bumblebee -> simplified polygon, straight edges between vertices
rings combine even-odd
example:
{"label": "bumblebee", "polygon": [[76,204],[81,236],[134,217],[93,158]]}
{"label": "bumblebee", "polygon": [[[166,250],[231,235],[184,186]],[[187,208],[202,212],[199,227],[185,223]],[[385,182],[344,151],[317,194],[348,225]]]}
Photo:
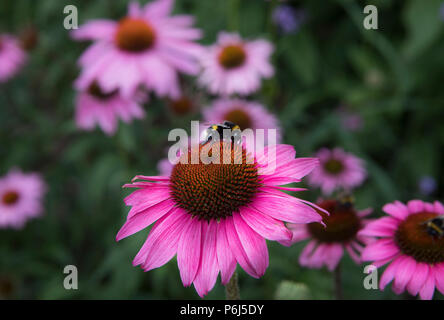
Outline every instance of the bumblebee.
{"label": "bumblebee", "polygon": [[440,238],[444,237],[444,214],[440,216],[436,217],[429,220],[424,223],[426,226],[426,230],[429,235]]}
{"label": "bumblebee", "polygon": [[354,206],[355,200],[353,196],[349,193],[345,193],[341,195],[340,195],[338,199],[338,203],[339,207],[346,209],[350,209]]}
{"label": "bumblebee", "polygon": [[223,134],[224,130],[231,130],[232,132],[231,137],[232,141],[233,141],[238,144],[241,141],[240,136],[241,131],[239,125],[236,124],[230,121],[225,121],[222,123],[210,125],[203,133],[201,139],[202,140],[201,144],[205,144],[213,140],[213,137],[217,135],[219,138],[219,140],[223,140],[224,138]]}

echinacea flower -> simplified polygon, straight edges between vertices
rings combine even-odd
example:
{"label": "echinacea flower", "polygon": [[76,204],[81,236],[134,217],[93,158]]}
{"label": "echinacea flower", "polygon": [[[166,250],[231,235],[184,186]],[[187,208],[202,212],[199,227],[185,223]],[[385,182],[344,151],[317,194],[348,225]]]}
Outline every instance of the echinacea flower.
{"label": "echinacea flower", "polygon": [[[116,239],[118,241],[139,231],[154,223],[146,241],[132,262],[134,266],[140,265],[146,271],[161,267],[176,255],[181,278],[184,286],[194,285],[197,292],[202,297],[212,289],[220,271],[222,284],[226,284],[230,279],[238,263],[249,275],[255,278],[261,277],[268,266],[268,252],[265,240],[290,241],[291,233],[283,222],[302,223],[320,222],[322,218],[312,206],[316,206],[308,202],[286,194],[282,190],[301,190],[297,188],[284,188],[279,185],[297,182],[317,165],[317,159],[309,158],[295,158],[295,149],[288,145],[265,146],[262,153],[255,152],[253,156],[240,146],[236,148],[224,148],[226,141],[213,142],[212,156],[217,155],[224,159],[231,159],[231,163],[214,163],[204,164],[201,159],[195,164],[183,161],[193,157],[193,148],[181,156],[181,161],[174,166],[170,176],[136,176],[132,183],[124,187],[139,188],[125,199],[127,206],[132,206],[125,223],[118,233]],[[275,167],[265,164],[275,154]],[[200,144],[198,151],[201,150],[209,144]],[[243,160],[238,165],[234,159]]]}
{"label": "echinacea flower", "polygon": [[111,135],[116,132],[118,121],[119,118],[128,123],[134,118],[142,118],[146,115],[136,98],[127,98],[122,96],[118,90],[107,93],[103,92],[97,82],[93,82],[86,91],[79,92],[76,101],[76,123],[79,128],[86,130],[92,130],[97,123],[106,134]]}
{"label": "echinacea flower", "polygon": [[19,41],[11,35],[7,34],[0,34],[0,83],[5,82],[14,76],[22,67],[27,59],[27,55],[24,50],[20,46]]}
{"label": "echinacea flower", "polygon": [[362,260],[367,261],[372,261],[377,268],[389,263],[380,280],[379,286],[382,291],[390,282],[394,280],[392,288],[396,294],[400,294],[406,290],[413,296],[419,295],[421,299],[428,300],[433,298],[435,288],[444,295],[444,235],[438,231],[442,226],[442,219],[435,220],[434,225],[427,223],[444,215],[444,207],[442,203],[437,201],[430,203],[419,200],[411,200],[406,205],[398,201],[387,204],[383,207],[383,211],[389,215],[370,223],[360,232],[360,236],[375,237],[379,239],[368,246],[362,251]]}
{"label": "echinacea flower", "polygon": [[13,228],[17,229],[22,228],[27,220],[39,216],[43,211],[42,200],[43,196],[46,191],[46,185],[38,173],[23,173],[17,169],[12,169],[8,174],[0,178],[0,228]]}
{"label": "echinacea flower", "polygon": [[205,124],[206,123],[221,123],[226,120],[239,125],[240,129],[243,130],[249,128],[254,130],[259,129],[264,129],[264,139],[267,143],[268,129],[272,129],[276,130],[276,143],[280,143],[280,133],[281,129],[277,118],[265,109],[264,106],[258,103],[239,99],[222,99],[214,102],[211,107],[206,108],[202,111]]}
{"label": "echinacea flower", "polygon": [[362,184],[366,177],[367,173],[362,160],[355,156],[349,153],[346,153],[343,149],[337,148],[330,150],[326,148],[321,148],[315,157],[319,158],[320,164],[308,177],[308,181],[311,186],[320,187],[324,194],[331,194],[335,189],[342,188],[348,191]]}
{"label": "echinacea flower", "polygon": [[320,211],[319,212],[323,217],[322,224],[317,222],[308,224],[287,224],[288,228],[292,231],[293,235],[291,242],[294,243],[309,239],[309,242],[300,255],[299,261],[302,266],[313,268],[319,268],[326,266],[329,271],[333,271],[337,266],[343,256],[345,249],[351,257],[358,265],[361,261],[360,256],[364,244],[368,242],[367,238],[358,235],[358,232],[370,221],[364,218],[372,212],[371,208],[360,211],[355,210],[353,205],[332,199],[326,199],[316,204],[330,213],[330,216]]}
{"label": "echinacea flower", "polygon": [[95,80],[106,93],[118,89],[124,97],[131,97],[137,89],[141,85],[161,96],[179,97],[180,91],[178,80],[178,72],[189,74],[197,74],[199,70],[199,65],[196,57],[201,50],[200,46],[192,41],[201,38],[200,30],[192,28],[193,18],[187,15],[170,16],[174,0],[157,0],[147,4],[144,8],[140,8],[139,3],[130,2],[128,15],[118,22],[107,20],[96,20],[90,22],[71,33],[76,40],[93,40],[94,42],[81,57],[79,61],[82,71],[77,83],[80,88],[85,89]]}
{"label": "echinacea flower", "polygon": [[199,82],[209,90],[213,94],[227,95],[236,94],[246,95],[256,91],[261,87],[261,78],[270,78],[274,73],[274,69],[270,62],[270,57],[273,51],[273,45],[268,41],[263,39],[248,41],[242,39],[238,34],[221,32],[218,37],[217,43],[209,47],[207,51],[201,54],[201,62],[203,69],[202,73],[199,78]]}

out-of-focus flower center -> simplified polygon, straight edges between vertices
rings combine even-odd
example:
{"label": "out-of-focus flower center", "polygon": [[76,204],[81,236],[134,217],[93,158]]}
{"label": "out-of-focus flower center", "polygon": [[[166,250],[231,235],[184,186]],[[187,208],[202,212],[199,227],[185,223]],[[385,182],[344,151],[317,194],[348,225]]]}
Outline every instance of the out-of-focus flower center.
{"label": "out-of-focus flower center", "polygon": [[358,232],[361,228],[360,220],[356,212],[353,207],[344,205],[335,200],[325,200],[317,205],[329,212],[330,216],[327,215],[323,212],[317,210],[319,214],[323,217],[323,222],[325,223],[326,227],[325,227],[319,223],[311,223],[307,226],[310,233],[315,239],[321,242],[332,243],[339,242],[344,243],[353,240]]}
{"label": "out-of-focus flower center", "polygon": [[224,116],[224,119],[232,122],[238,125],[242,131],[243,130],[249,128],[251,128],[252,124],[252,122],[250,116],[244,111],[240,109],[234,109],[230,111]]}
{"label": "out-of-focus flower center", "polygon": [[104,92],[95,80],[89,87],[88,89],[88,93],[96,98],[100,100],[107,100],[113,97],[117,94],[118,90],[117,89],[112,91],[108,93]]}
{"label": "out-of-focus flower center", "polygon": [[6,299],[11,297],[14,291],[14,285],[11,279],[8,278],[3,276],[0,276],[0,299]]}
{"label": "out-of-focus flower center", "polygon": [[[187,164],[178,163],[173,169],[171,176],[171,190],[172,196],[178,205],[190,214],[199,218],[209,220],[214,219],[218,219],[230,216],[242,207],[251,203],[261,184],[258,174],[256,163],[248,161],[250,157],[242,147],[224,148],[225,142],[215,142],[216,146],[214,151],[217,155],[210,151],[208,155],[213,157],[219,156],[219,163],[204,164],[200,159],[198,164],[191,164],[192,154],[192,148],[188,153],[183,155],[188,160]],[[203,148],[207,148],[211,145],[207,144],[199,146],[199,151]],[[231,159],[231,163],[224,164],[222,159]],[[203,152],[207,155],[207,149]]]}
{"label": "out-of-focus flower center", "polygon": [[128,17],[121,20],[118,27],[115,37],[115,40],[118,47],[123,50],[136,53],[139,53],[151,48],[154,44],[156,39],[156,35],[154,29],[147,22],[142,19],[134,18],[128,18]]}
{"label": "out-of-focus flower center", "polygon": [[240,66],[244,63],[246,59],[246,55],[245,51],[243,47],[239,45],[229,45],[225,47],[224,47],[221,52],[219,56],[219,61],[224,68],[227,69],[232,69]]}
{"label": "out-of-focus flower center", "polygon": [[2,198],[2,202],[6,205],[14,205],[19,200],[20,196],[18,192],[12,190],[10,191],[5,192]]}
{"label": "out-of-focus flower center", "polygon": [[170,106],[173,112],[179,115],[184,115],[192,111],[193,107],[193,103],[192,100],[185,96],[175,100],[170,101]]}
{"label": "out-of-focus flower center", "polygon": [[430,212],[422,212],[408,216],[399,226],[395,236],[396,242],[403,253],[414,258],[416,261],[430,263],[435,263],[444,262],[444,237],[440,237],[432,234],[428,229],[426,222],[438,216],[438,214]]}
{"label": "out-of-focus flower center", "polygon": [[342,172],[344,168],[344,167],[341,161],[335,159],[331,159],[324,163],[324,169],[329,173],[334,174],[338,174]]}

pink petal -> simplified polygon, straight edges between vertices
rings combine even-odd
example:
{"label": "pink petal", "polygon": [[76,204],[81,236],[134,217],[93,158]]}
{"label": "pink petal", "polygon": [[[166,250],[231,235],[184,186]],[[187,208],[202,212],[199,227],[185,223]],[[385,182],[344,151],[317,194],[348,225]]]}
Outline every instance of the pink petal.
{"label": "pink petal", "polygon": [[377,241],[368,245],[363,251],[361,255],[363,261],[374,261],[387,259],[394,256],[399,253],[399,247],[394,243],[393,239],[381,239]]}
{"label": "pink petal", "polygon": [[435,289],[435,276],[433,268],[432,269],[429,265],[429,274],[424,284],[419,293],[421,299],[424,300],[431,300],[433,297]]}
{"label": "pink petal", "polygon": [[290,240],[293,234],[285,227],[284,223],[269,216],[261,213],[251,208],[245,207],[240,209],[240,214],[242,218],[247,224],[250,227],[260,235],[265,238],[269,240],[273,240],[277,241],[282,240]]}
{"label": "pink petal", "polygon": [[195,218],[190,217],[189,219],[183,227],[183,231],[179,241],[177,253],[177,260],[181,278],[184,286],[187,287],[194,281],[200,264],[202,240],[202,222]]}
{"label": "pink petal", "polygon": [[333,271],[337,266],[343,255],[343,250],[344,252],[342,245],[338,244],[329,244],[327,248],[326,253],[327,257],[325,260],[327,266],[329,270],[329,271]]}
{"label": "pink petal", "polygon": [[202,241],[203,239],[202,248],[201,263],[194,282],[194,286],[200,297],[204,296],[214,287],[219,271],[216,249],[216,243],[218,234],[217,229],[217,222],[212,219],[209,223],[205,222],[202,223]]}
{"label": "pink petal", "polygon": [[295,223],[302,223],[321,222],[323,217],[315,210],[299,201],[299,199],[289,196],[283,193],[283,196],[279,196],[268,194],[260,194],[256,195],[252,206],[254,206],[257,210],[278,220]]}
{"label": "pink petal", "polygon": [[410,213],[416,213],[420,212],[424,210],[424,202],[420,200],[412,200],[407,203],[408,210],[409,208]]}
{"label": "pink petal", "polygon": [[444,214],[444,206],[441,202],[437,201],[435,201],[434,204],[435,209],[437,213],[442,214]]}
{"label": "pink petal", "polygon": [[239,214],[233,214],[233,220],[234,224],[241,243],[249,260],[257,275],[260,277],[264,274],[269,262],[268,250],[265,239],[249,227],[241,217]]}
{"label": "pink petal", "polygon": [[229,247],[230,247],[235,258],[242,268],[250,275],[255,278],[260,278],[256,271],[249,259],[247,254],[240,240],[236,229],[233,221],[233,217],[229,217],[225,219],[225,225],[226,235],[229,243]]}
{"label": "pink petal", "polygon": [[439,263],[441,264],[437,264],[434,266],[435,282],[437,288],[443,295],[444,293],[444,263]]}
{"label": "pink petal", "polygon": [[385,290],[384,289],[388,283],[389,283],[394,279],[396,272],[402,261],[401,257],[398,257],[387,267],[382,276],[380,280],[379,286],[381,290]]}
{"label": "pink petal", "polygon": [[397,229],[399,224],[399,220],[391,217],[383,217],[378,219],[367,224],[363,229],[358,232],[360,236],[383,237],[392,237]]}
{"label": "pink petal", "polygon": [[221,280],[222,284],[227,284],[235,270],[236,266],[236,261],[234,257],[227,238],[226,227],[225,219],[221,219],[217,225],[217,240],[216,238],[217,244],[216,243],[217,251],[217,257],[219,268],[221,271]]}
{"label": "pink petal", "polygon": [[120,240],[133,234],[147,227],[157,220],[159,219],[172,210],[174,206],[174,202],[171,200],[166,200],[136,214],[126,221],[126,222],[119,231],[116,237],[116,241],[120,241]]}
{"label": "pink petal", "polygon": [[402,203],[398,201],[393,202],[395,203],[390,203],[385,205],[382,209],[383,211],[392,216],[400,220],[404,220],[407,215],[409,215],[409,212],[407,206],[406,206]]}
{"label": "pink petal", "polygon": [[402,293],[405,289],[410,280],[415,276],[414,272],[416,268],[416,261],[412,258],[407,256],[403,256],[399,258],[402,259],[400,263],[401,265],[397,270],[395,275],[394,286]]}
{"label": "pink petal", "polygon": [[157,221],[151,230],[144,244],[132,262],[134,266],[142,264],[142,268],[146,271],[159,267],[165,264],[176,254],[178,241],[181,233],[180,232],[182,225],[188,217],[188,215],[179,209],[174,209],[167,215]]}
{"label": "pink petal", "polygon": [[407,286],[407,290],[411,295],[416,296],[425,283],[429,275],[429,266],[426,264],[420,262],[416,264],[416,268]]}

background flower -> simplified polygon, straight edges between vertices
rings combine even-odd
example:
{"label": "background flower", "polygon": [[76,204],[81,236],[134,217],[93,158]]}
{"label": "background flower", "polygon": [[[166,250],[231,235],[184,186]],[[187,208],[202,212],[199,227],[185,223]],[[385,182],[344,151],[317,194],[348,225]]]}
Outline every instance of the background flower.
{"label": "background flower", "polygon": [[19,71],[26,61],[27,55],[21,47],[17,39],[11,35],[7,34],[0,34],[0,83],[4,82],[14,76]]}
{"label": "background flower", "polygon": [[131,97],[139,86],[143,85],[160,96],[170,96],[178,99],[180,92],[178,81],[178,71],[193,75],[198,72],[197,55],[201,50],[199,46],[193,42],[201,36],[200,30],[192,28],[193,18],[185,15],[177,16],[170,16],[174,1],[168,0],[156,0],[141,8],[137,2],[130,2],[127,16],[123,18],[118,22],[107,20],[98,20],[89,22],[72,33],[74,38],[80,40],[93,40],[94,42],[80,58],[79,63],[82,68],[82,72],[77,82],[79,88],[84,89],[96,80],[104,91],[108,92],[119,89],[124,97]]}
{"label": "background flower", "polygon": [[238,34],[222,32],[218,36],[217,43],[211,46],[201,54],[200,59],[203,69],[202,73],[199,78],[200,83],[208,89],[212,94],[229,95],[236,93],[243,95],[249,94],[256,91],[261,87],[261,78],[270,78],[274,73],[274,69],[270,63],[270,57],[273,51],[273,45],[265,39],[248,41],[241,38]]}
{"label": "background flower", "polygon": [[[203,110],[203,121],[205,124],[212,123],[223,123],[224,120],[230,121],[240,126],[241,130],[249,128],[254,130],[259,129],[276,129],[276,139],[275,143],[280,143],[281,139],[281,128],[276,116],[269,112],[260,104],[256,102],[250,102],[246,100],[236,99],[221,99],[213,102],[211,106]],[[265,130],[264,134],[265,142],[268,140],[268,130]]]}
{"label": "background flower", "polygon": [[22,228],[29,219],[39,216],[43,210],[42,198],[46,190],[46,186],[39,174],[34,173],[26,174],[17,169],[12,169],[7,175],[0,178],[0,228]]}
{"label": "background flower", "polygon": [[329,194],[334,190],[340,188],[347,190],[349,190],[360,185],[366,177],[367,173],[363,165],[362,160],[351,154],[339,148],[331,150],[323,148],[316,155],[320,161],[320,166],[308,176],[308,181],[310,185],[320,187],[323,193]]}
{"label": "background flower", "polygon": [[379,286],[382,291],[390,282],[394,280],[392,287],[395,293],[400,294],[406,290],[415,297],[418,293],[420,297],[427,300],[432,298],[436,287],[439,292],[444,293],[444,236],[437,234],[433,228],[427,226],[428,221],[444,215],[444,206],[439,202],[429,203],[418,200],[411,200],[405,205],[398,201],[385,205],[382,210],[390,216],[381,218],[367,225],[365,229],[360,232],[360,236],[377,237],[381,239],[367,246],[362,253],[362,260],[367,261],[375,261],[371,264],[379,267],[389,264],[380,280]]}

